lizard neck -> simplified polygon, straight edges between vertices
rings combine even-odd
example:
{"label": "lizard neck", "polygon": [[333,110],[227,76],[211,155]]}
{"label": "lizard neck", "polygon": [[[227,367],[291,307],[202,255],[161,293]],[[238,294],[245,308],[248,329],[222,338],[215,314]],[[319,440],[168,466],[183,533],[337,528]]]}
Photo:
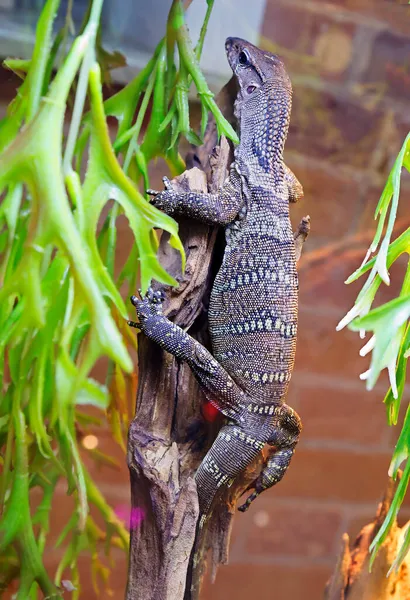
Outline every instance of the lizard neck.
{"label": "lizard neck", "polygon": [[235,154],[236,159],[241,166],[246,164],[248,172],[257,178],[264,174],[273,175],[277,183],[284,177],[283,164],[283,151],[288,131],[292,100],[290,90],[284,87],[274,86],[272,82],[267,82],[254,97],[249,98],[247,102],[241,105],[239,117],[240,123],[240,144]]}

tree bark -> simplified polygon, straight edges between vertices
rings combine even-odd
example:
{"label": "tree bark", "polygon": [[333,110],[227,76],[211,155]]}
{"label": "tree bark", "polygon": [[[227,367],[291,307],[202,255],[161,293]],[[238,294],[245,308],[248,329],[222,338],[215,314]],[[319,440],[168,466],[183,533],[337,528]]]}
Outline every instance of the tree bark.
{"label": "tree bark", "polygon": [[407,555],[397,571],[393,571],[387,578],[388,572],[397,555],[398,549],[403,539],[404,532],[410,523],[400,528],[395,521],[385,541],[379,551],[372,566],[373,570],[369,571],[370,556],[369,549],[372,542],[380,528],[389,509],[399,481],[394,482],[390,479],[383,499],[379,506],[374,521],[363,528],[354,543],[352,551],[349,547],[349,535],[343,534],[341,550],[332,576],[327,585],[324,596],[324,600],[405,600],[410,598],[410,554]]}
{"label": "tree bark", "polygon": [[[198,515],[198,502],[194,474],[215,437],[222,420],[218,414],[212,422],[200,408],[205,399],[189,368],[146,338],[139,335],[139,380],[135,417],[130,425],[128,447],[128,460],[131,482],[131,532],[127,600],[195,600],[198,596],[207,560],[214,578],[218,564],[227,562],[232,519],[237,499],[259,474],[262,461],[261,456],[232,487],[224,491],[204,529],[199,542],[201,559],[193,574],[192,588],[186,585],[189,559],[195,540],[195,532]],[[181,273],[180,260],[163,235],[158,253],[161,263],[179,282],[179,288],[165,291],[164,313],[209,348],[206,312],[213,276],[222,258],[223,244],[216,228],[180,218],[180,234],[187,256],[185,274]],[[216,124],[211,121],[206,133],[204,145],[189,158],[190,164],[198,164],[201,168],[191,168],[172,182],[182,190],[217,190],[225,180],[233,151],[223,138],[220,147],[211,152],[217,141]],[[233,123],[233,103],[237,89],[232,79],[218,96],[218,103],[227,119]]]}

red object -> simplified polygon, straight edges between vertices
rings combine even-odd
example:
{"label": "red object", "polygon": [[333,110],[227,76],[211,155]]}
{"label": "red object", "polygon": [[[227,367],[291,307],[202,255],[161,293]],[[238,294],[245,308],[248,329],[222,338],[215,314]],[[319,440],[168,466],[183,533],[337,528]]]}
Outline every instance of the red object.
{"label": "red object", "polygon": [[209,422],[213,422],[217,417],[219,413],[219,410],[210,402],[208,401],[203,404],[202,408],[202,412],[205,420]]}

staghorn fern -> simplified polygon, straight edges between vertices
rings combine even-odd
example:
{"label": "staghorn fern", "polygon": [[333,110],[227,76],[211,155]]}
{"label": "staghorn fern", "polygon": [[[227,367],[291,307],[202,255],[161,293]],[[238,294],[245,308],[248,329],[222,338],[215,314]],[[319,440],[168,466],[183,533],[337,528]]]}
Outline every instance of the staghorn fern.
{"label": "staghorn fern", "polygon": [[[1,467],[0,501],[3,508],[0,524],[0,591],[16,578],[19,582],[18,599],[36,598],[39,587],[46,597],[61,598],[62,586],[74,591],[73,598],[79,598],[78,557],[84,549],[91,554],[93,582],[109,575],[99,556],[113,545],[126,549],[129,535],[92,480],[83,463],[79,449],[79,437],[96,420],[81,410],[81,405],[93,405],[101,410],[101,422],[107,414],[114,439],[123,446],[135,390],[129,349],[136,344],[126,325],[127,311],[118,289],[125,283],[132,293],[138,280],[144,292],[152,278],[171,285],[176,283],[158,263],[156,227],[170,232],[170,242],[185,260],[175,221],[149,204],[136,186],[141,181],[148,188],[148,164],[153,158],[163,155],[174,175],[185,167],[176,147],[181,134],[193,143],[201,141],[189,124],[188,91],[194,81],[203,108],[201,132],[205,130],[209,110],[214,114],[219,132],[237,141],[236,134],[218,111],[198,64],[213,0],[207,0],[208,9],[196,50],[191,46],[181,1],[173,0],[165,35],[145,68],[123,89],[103,103],[101,75],[107,68],[96,60],[107,55],[99,46],[99,28],[103,0],[91,0],[82,30],[65,53],[70,15],[52,43],[52,28],[60,0],[47,0],[37,25],[35,46],[31,60],[8,59],[4,64],[24,79],[0,126],[0,285],[0,377],[1,381],[0,422]],[[43,563],[55,488],[62,481],[75,499],[75,508],[56,545],[66,542],[66,549],[52,580]],[[124,213],[134,237],[134,247],[115,280],[114,259],[117,244],[116,218]],[[105,385],[96,382],[89,374],[99,358],[105,356],[110,358]],[[67,105],[73,94],[75,99],[67,138],[62,134]],[[114,116],[119,123],[116,139],[111,144],[106,116]],[[41,489],[42,499],[34,510],[29,503],[33,489]],[[94,504],[103,519],[104,529],[100,528],[88,510]],[[152,118],[141,136],[142,122],[150,104]],[[101,212],[110,200],[103,227],[97,228]],[[64,569],[71,568],[71,582],[62,581]],[[80,171],[87,157],[85,175]],[[61,65],[53,76],[53,64]],[[83,112],[88,99],[89,113]]]}
{"label": "staghorn fern", "polygon": [[[373,335],[360,352],[363,357],[371,351],[371,361],[369,370],[362,374],[361,378],[365,380],[367,389],[373,388],[382,370],[387,368],[391,386],[384,399],[387,411],[387,418],[389,425],[397,424],[406,378],[407,360],[410,354],[410,260],[408,263],[401,290],[397,298],[371,310],[376,293],[382,282],[390,284],[388,269],[404,253],[410,254],[410,227],[392,242],[391,241],[399,201],[401,174],[403,168],[410,172],[410,134],[408,134],[388,178],[375,212],[375,217],[378,221],[376,232],[362,265],[348,279],[345,283],[351,283],[370,270],[367,280],[359,294],[353,307],[337,326],[338,331],[348,324],[352,330],[364,333],[370,331]],[[402,429],[395,448],[389,470],[389,475],[396,479],[400,465],[405,461],[404,471],[389,511],[382,526],[370,547],[372,551],[371,565],[378,550],[386,538],[390,528],[400,510],[410,478],[410,407],[408,407]],[[410,546],[410,528],[408,528],[391,569],[398,569]],[[378,250],[377,255],[369,261],[370,255]],[[387,218],[387,224],[384,236],[382,235]]]}

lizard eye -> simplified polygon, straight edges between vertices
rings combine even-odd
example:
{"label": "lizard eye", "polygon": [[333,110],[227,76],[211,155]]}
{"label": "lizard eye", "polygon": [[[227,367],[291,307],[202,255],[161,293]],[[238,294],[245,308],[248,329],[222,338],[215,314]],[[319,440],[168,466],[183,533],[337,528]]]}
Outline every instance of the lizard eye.
{"label": "lizard eye", "polygon": [[239,54],[238,59],[240,65],[245,66],[249,64],[249,58],[246,52],[245,51],[241,51]]}
{"label": "lizard eye", "polygon": [[256,88],[257,87],[253,85],[249,85],[246,90],[248,94],[249,94],[253,93]]}

